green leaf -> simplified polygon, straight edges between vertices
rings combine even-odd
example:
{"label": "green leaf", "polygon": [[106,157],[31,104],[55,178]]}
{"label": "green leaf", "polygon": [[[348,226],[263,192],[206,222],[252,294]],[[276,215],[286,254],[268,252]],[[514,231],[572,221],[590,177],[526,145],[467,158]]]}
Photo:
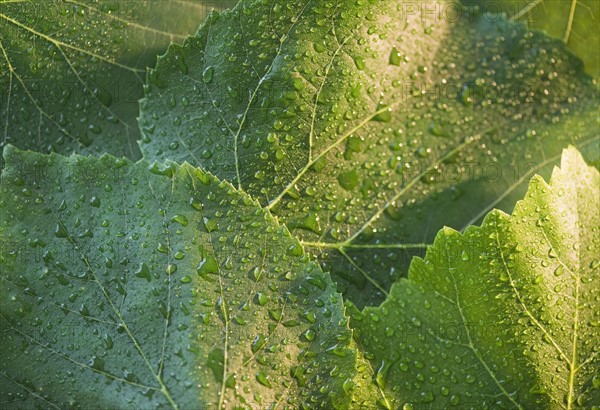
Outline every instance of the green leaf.
{"label": "green leaf", "polygon": [[[530,28],[542,30],[552,36],[561,39],[571,51],[583,60],[586,71],[596,79],[600,78],[600,35],[599,27],[600,17],[600,2],[593,0],[529,0],[525,1],[519,0],[476,0],[475,4],[480,2],[481,12],[494,14],[501,12],[513,20],[525,22]],[[466,6],[473,6],[475,2],[468,0],[463,0]]]}
{"label": "green leaf", "polygon": [[425,11],[440,4],[432,1],[404,2],[246,1],[231,11],[212,15],[196,34],[181,45],[172,45],[150,74],[146,97],[141,103],[142,151],[147,159],[170,159],[197,164],[253,194],[296,234],[311,253],[318,255],[345,295],[359,306],[380,302],[415,254],[420,255],[443,225],[460,228],[474,222],[495,207],[511,210],[534,171],[544,172],[559,160],[561,149],[570,143],[590,152],[590,159],[598,158],[598,93],[590,78],[581,71],[581,63],[558,41],[528,30],[523,24],[462,12],[459,20],[441,19]]}
{"label": "green leaf", "polygon": [[143,82],[147,65],[154,65],[156,54],[164,51],[171,41],[183,40],[184,36],[196,30],[211,7],[200,2],[151,0],[147,1],[36,0],[30,1],[2,0],[0,7],[0,148],[9,143],[22,148],[44,151],[95,153],[107,152],[139,159],[140,154],[136,141],[140,138],[136,118],[138,114],[138,101],[143,95]]}
{"label": "green leaf", "polygon": [[0,400],[6,408],[216,408],[264,408],[272,406],[346,408],[355,375],[355,354],[341,299],[329,277],[306,255],[297,240],[246,194],[190,165],[134,163],[106,155],[98,159],[91,157],[48,155],[20,151],[10,146],[5,151],[6,165],[0,187],[0,257],[0,309],[2,357],[0,367]]}
{"label": "green leaf", "polygon": [[533,177],[525,199],[518,202],[512,216],[496,210],[486,217],[481,227],[470,227],[462,234],[448,228],[441,231],[424,259],[415,259],[411,264],[408,279],[402,279],[393,286],[389,298],[379,307],[367,307],[350,323],[356,330],[356,336],[376,372],[376,382],[393,408],[474,408],[481,409],[514,408],[526,409],[591,408],[600,402],[600,340],[597,335],[600,324],[600,252],[600,176],[597,169],[587,166],[579,153],[572,147],[563,152],[561,169],[554,169],[549,185],[539,176]]}

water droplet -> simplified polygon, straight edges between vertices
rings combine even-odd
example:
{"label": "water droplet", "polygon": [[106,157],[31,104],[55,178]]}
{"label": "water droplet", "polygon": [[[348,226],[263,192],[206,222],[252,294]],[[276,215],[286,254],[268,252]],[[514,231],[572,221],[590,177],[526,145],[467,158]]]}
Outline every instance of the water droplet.
{"label": "water droplet", "polygon": [[138,269],[135,273],[135,276],[141,278],[145,278],[149,283],[151,280],[151,275],[150,271],[148,267],[145,263],[141,263]]}
{"label": "water droplet", "polygon": [[280,309],[273,309],[268,311],[269,315],[271,318],[272,319],[279,322],[282,319],[283,315],[282,310]]}
{"label": "water droplet", "polygon": [[177,222],[183,226],[187,226],[188,225],[188,221],[185,215],[175,214],[177,215],[172,216],[170,220],[173,222]]}
{"label": "water droplet", "polygon": [[345,393],[348,395],[353,391],[355,387],[355,382],[351,379],[349,378],[345,380],[342,386]]}
{"label": "water droplet", "polygon": [[256,374],[256,380],[261,384],[267,387],[271,388],[272,386],[268,376],[263,372],[261,371]]}
{"label": "water droplet", "polygon": [[94,96],[105,106],[108,107],[112,104],[113,99],[112,94],[105,90],[105,89],[97,87],[93,91]]}
{"label": "water droplet", "polygon": [[102,128],[99,126],[95,124],[90,124],[88,127],[89,131],[95,134],[99,134],[102,132]]}
{"label": "water droplet", "polygon": [[387,374],[391,366],[391,363],[384,360],[383,360],[378,370],[375,379],[376,377],[376,382],[378,386],[382,389],[385,389],[386,381]]}
{"label": "water droplet", "polygon": [[393,47],[390,53],[389,58],[389,64],[399,66],[402,60],[401,56],[399,52],[396,48],[397,47]]}
{"label": "water droplet", "polygon": [[88,365],[93,369],[102,372],[106,371],[105,370],[105,363],[103,359],[96,356],[93,356],[89,362]]}
{"label": "water droplet", "polygon": [[251,349],[253,353],[256,353],[263,348],[263,347],[266,343],[266,339],[263,335],[259,335],[257,336],[256,336],[251,345]]}
{"label": "water droplet", "polygon": [[178,268],[176,264],[168,264],[166,271],[167,275],[171,275],[176,272]]}
{"label": "water droplet", "polygon": [[316,332],[312,329],[308,329],[308,330],[304,332],[303,336],[309,341],[313,341],[314,340],[316,336]]}
{"label": "water droplet", "polygon": [[258,292],[256,295],[256,299],[257,303],[261,306],[264,306],[268,301],[269,300],[267,296],[262,293]]}
{"label": "water droplet", "polygon": [[354,56],[354,62],[357,69],[363,71],[366,67],[365,59],[364,58],[360,56],[356,56],[355,58]]}
{"label": "water droplet", "polygon": [[298,257],[303,255],[304,254],[304,250],[301,244],[297,243],[288,248],[289,254],[292,256]]}
{"label": "water droplet", "polygon": [[187,65],[184,60],[180,46],[175,46],[178,47],[174,49],[176,54],[175,55],[174,59],[177,67],[180,71],[182,74],[187,75],[188,73],[188,69]]}
{"label": "water droplet", "polygon": [[337,178],[339,183],[342,188],[348,191],[352,191],[359,183],[359,179],[358,174],[356,170],[351,170],[351,171],[340,173]]}
{"label": "water droplet", "polygon": [[292,81],[292,84],[295,90],[300,91],[304,89],[304,83],[302,79],[298,77],[294,77]]}
{"label": "water droplet", "polygon": [[207,84],[211,82],[213,78],[214,71],[214,67],[210,66],[209,66],[203,71],[202,78],[203,82]]}
{"label": "water droplet", "polygon": [[429,131],[432,135],[442,137],[448,137],[450,136],[448,132],[443,128],[441,124],[437,123],[433,122],[435,123],[431,123],[429,127]]}
{"label": "water droplet", "polygon": [[55,227],[54,233],[56,237],[61,238],[67,238],[70,236],[69,235],[66,229],[62,223],[58,223]]}
{"label": "water droplet", "polygon": [[198,275],[204,279],[208,279],[209,274],[219,274],[219,266],[218,262],[213,254],[208,254],[200,261],[196,269]]}
{"label": "water droplet", "polygon": [[375,115],[372,120],[388,123],[386,122],[391,122],[392,118],[392,112],[391,108],[387,105],[380,102],[377,106]]}
{"label": "water droplet", "polygon": [[423,391],[425,392],[421,392],[420,396],[423,403],[429,403],[434,401],[434,396],[432,392],[430,391]]}

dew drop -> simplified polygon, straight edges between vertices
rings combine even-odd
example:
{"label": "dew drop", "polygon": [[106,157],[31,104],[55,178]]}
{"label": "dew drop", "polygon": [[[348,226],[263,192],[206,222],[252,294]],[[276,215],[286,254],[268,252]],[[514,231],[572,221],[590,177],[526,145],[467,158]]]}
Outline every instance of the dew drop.
{"label": "dew drop", "polygon": [[271,388],[272,386],[270,381],[268,377],[264,372],[261,371],[256,374],[256,380],[261,384],[267,387]]}
{"label": "dew drop", "polygon": [[391,122],[392,118],[392,112],[391,108],[387,105],[380,102],[377,106],[375,115],[373,118],[373,120],[386,123]]}
{"label": "dew drop", "polygon": [[261,350],[266,343],[266,338],[262,335],[257,335],[251,344],[251,351],[255,354],[260,350]]}
{"label": "dew drop", "polygon": [[219,274],[219,266],[218,262],[215,257],[211,253],[202,259],[199,263],[196,269],[198,275],[204,279],[208,279],[209,274]]}
{"label": "dew drop", "polygon": [[268,297],[262,293],[260,293],[260,292],[256,294],[256,301],[260,306],[264,306],[268,301]]}
{"label": "dew drop", "polygon": [[55,227],[54,233],[56,237],[61,238],[67,238],[70,236],[69,235],[66,229],[62,223],[58,223]]}
{"label": "dew drop", "polygon": [[214,67],[210,66],[209,66],[203,71],[202,78],[203,82],[206,84],[210,83],[212,81],[214,73]]}
{"label": "dew drop", "polygon": [[366,67],[365,59],[363,57],[357,56],[358,57],[354,57],[354,62],[357,69],[363,71]]}
{"label": "dew drop", "polygon": [[168,264],[166,270],[167,275],[171,275],[176,272],[178,268],[176,264]]}
{"label": "dew drop", "polygon": [[173,216],[169,219],[173,222],[176,222],[183,226],[187,226],[188,225],[188,221],[185,215],[177,214]]}
{"label": "dew drop", "polygon": [[135,273],[136,278],[137,277],[146,279],[149,283],[151,280],[151,275],[150,271],[148,267],[145,263],[141,263],[138,269]]}

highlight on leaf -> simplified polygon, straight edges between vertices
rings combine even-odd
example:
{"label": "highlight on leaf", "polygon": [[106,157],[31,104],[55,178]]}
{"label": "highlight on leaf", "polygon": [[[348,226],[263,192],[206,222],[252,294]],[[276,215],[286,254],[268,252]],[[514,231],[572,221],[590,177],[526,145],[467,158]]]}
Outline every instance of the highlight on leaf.
{"label": "highlight on leaf", "polygon": [[453,20],[440,13],[456,3],[423,0],[412,2],[266,2],[245,0],[232,10],[213,14],[195,35],[171,47],[149,74],[145,97],[141,102],[141,150],[147,159],[186,161],[210,171],[252,194],[290,229],[331,274],[344,296],[358,305],[376,305],[384,299],[392,283],[404,274],[413,255],[421,255],[438,230],[447,225],[458,229],[477,221],[494,207],[510,211],[535,172],[548,173],[567,144],[574,144],[594,161],[598,151],[593,142],[599,136],[597,88],[581,68],[581,63],[561,43],[518,23],[466,9]]}
{"label": "highlight on leaf", "polygon": [[157,0],[0,0],[0,169],[0,408],[307,409],[596,409],[600,401],[600,305],[600,128],[597,56],[599,6],[592,0],[474,0],[317,1],[241,0],[233,9],[204,16],[210,8],[231,6],[237,1]]}
{"label": "highlight on leaf", "polygon": [[591,408],[600,401],[598,373],[600,366],[598,328],[600,321],[600,258],[600,175],[597,169],[587,165],[575,148],[563,151],[561,167],[555,168],[548,184],[539,175],[532,179],[525,199],[519,201],[511,215],[498,211],[491,212],[480,227],[469,227],[463,234],[448,228],[439,232],[424,259],[413,259],[408,277],[394,284],[386,301],[380,307],[369,307],[351,316],[358,343],[376,373],[374,378],[390,408],[432,406],[436,408],[565,408]]}

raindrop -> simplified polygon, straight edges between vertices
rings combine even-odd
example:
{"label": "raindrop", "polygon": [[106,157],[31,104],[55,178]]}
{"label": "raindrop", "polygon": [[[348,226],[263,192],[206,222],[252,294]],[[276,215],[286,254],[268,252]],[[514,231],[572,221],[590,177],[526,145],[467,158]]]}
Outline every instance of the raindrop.
{"label": "raindrop", "polygon": [[256,374],[256,380],[261,384],[267,387],[271,388],[272,386],[270,381],[267,375],[262,371],[261,371]]}
{"label": "raindrop", "polygon": [[389,64],[399,66],[402,60],[401,56],[399,52],[396,48],[397,47],[393,47],[390,53],[389,58]]}
{"label": "raindrop", "polygon": [[167,275],[171,275],[177,271],[177,267],[178,268],[176,264],[168,264],[166,270]]}
{"label": "raindrop", "polygon": [[377,106],[375,115],[373,118],[373,120],[386,123],[391,122],[392,118],[392,112],[391,108],[387,105],[380,102]]}
{"label": "raindrop", "polygon": [[58,223],[55,227],[54,233],[56,237],[61,238],[67,238],[70,236],[69,235],[66,229],[62,223]]}
{"label": "raindrop", "polygon": [[206,84],[210,83],[212,81],[214,73],[214,67],[210,66],[209,66],[203,71],[202,78],[203,82]]}
{"label": "raindrop", "polygon": [[172,216],[170,220],[173,222],[177,222],[183,226],[187,226],[188,225],[188,221],[186,217],[186,216],[178,214],[177,214],[173,216]]}
{"label": "raindrop", "polygon": [[259,350],[261,350],[266,343],[266,338],[262,335],[257,335],[253,341],[251,345],[251,348],[252,352],[256,354]]}

